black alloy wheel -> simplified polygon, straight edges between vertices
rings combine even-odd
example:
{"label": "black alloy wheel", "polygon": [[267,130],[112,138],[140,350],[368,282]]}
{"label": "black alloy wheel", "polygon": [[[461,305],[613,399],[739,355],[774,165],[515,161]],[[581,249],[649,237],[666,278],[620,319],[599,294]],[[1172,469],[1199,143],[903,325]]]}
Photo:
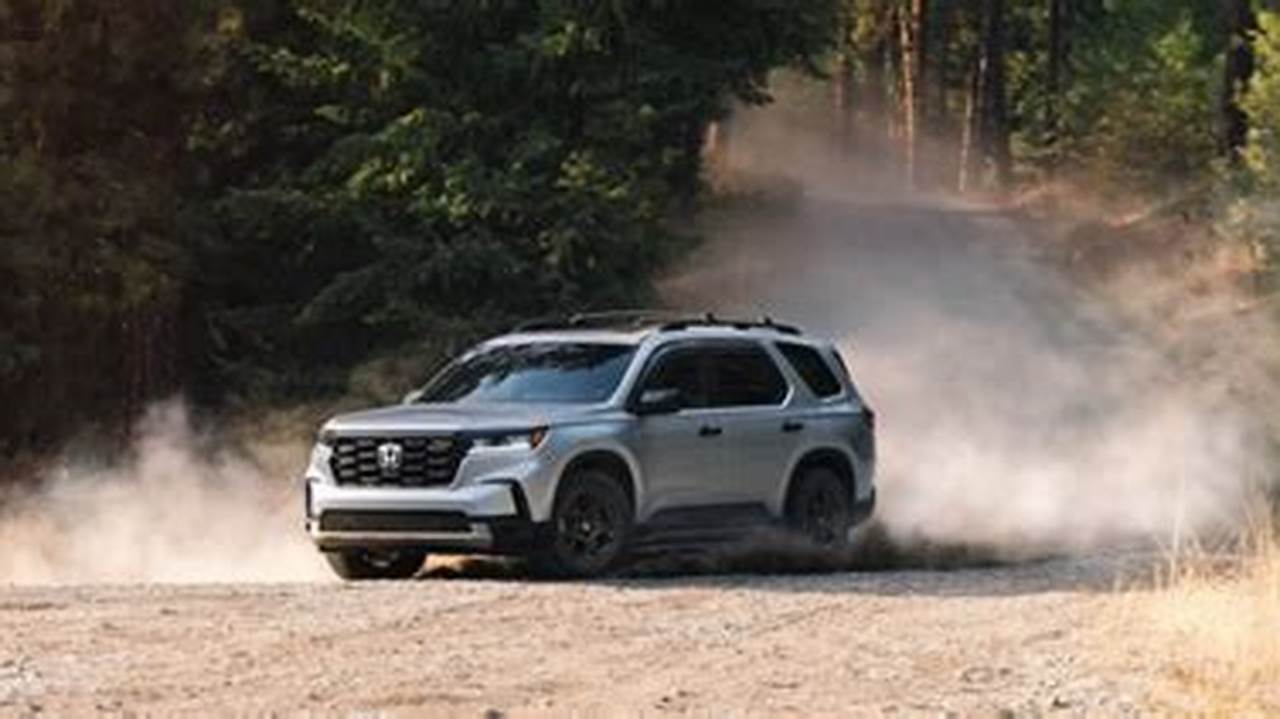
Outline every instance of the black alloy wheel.
{"label": "black alloy wheel", "polygon": [[837,550],[848,546],[848,533],[853,525],[852,501],[848,490],[838,474],[830,468],[823,466],[813,466],[803,470],[797,479],[788,503],[787,520],[788,526],[808,544],[822,549]]}
{"label": "black alloy wheel", "polygon": [[585,469],[566,477],[557,495],[547,537],[535,558],[540,573],[561,577],[591,577],[605,574],[617,565],[624,553],[632,528],[632,507],[618,480],[603,471]]}

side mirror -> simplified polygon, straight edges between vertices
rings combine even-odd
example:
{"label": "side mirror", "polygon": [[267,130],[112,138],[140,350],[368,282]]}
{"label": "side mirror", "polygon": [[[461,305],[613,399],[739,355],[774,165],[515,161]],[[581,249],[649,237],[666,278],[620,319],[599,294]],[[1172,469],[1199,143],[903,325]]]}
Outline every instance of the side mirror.
{"label": "side mirror", "polygon": [[657,388],[643,391],[633,407],[634,414],[641,416],[664,414],[671,414],[679,411],[685,406],[681,391],[677,388]]}
{"label": "side mirror", "polygon": [[413,404],[418,402],[424,394],[423,390],[420,388],[409,392],[402,398],[402,404]]}

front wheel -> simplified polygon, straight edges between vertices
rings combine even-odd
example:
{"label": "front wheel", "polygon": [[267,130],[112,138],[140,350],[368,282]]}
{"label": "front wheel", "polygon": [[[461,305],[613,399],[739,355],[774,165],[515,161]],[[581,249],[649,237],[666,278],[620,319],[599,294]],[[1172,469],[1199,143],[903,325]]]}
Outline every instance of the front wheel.
{"label": "front wheel", "polygon": [[604,574],[614,568],[623,556],[632,528],[632,511],[630,503],[618,480],[603,471],[588,469],[573,473],[565,478],[557,494],[550,523],[534,558],[535,568],[542,574],[559,577],[592,577]]}
{"label": "front wheel", "polygon": [[840,476],[830,468],[818,465],[805,468],[796,479],[787,506],[787,523],[789,528],[809,545],[824,550],[836,551],[847,548],[849,543],[848,536],[854,524],[854,515],[850,494]]}
{"label": "front wheel", "polygon": [[388,549],[384,550],[362,549],[347,549],[330,552],[326,552],[325,556],[334,572],[343,580],[402,579],[411,578],[422,568],[426,558],[426,553],[420,550],[406,549]]}

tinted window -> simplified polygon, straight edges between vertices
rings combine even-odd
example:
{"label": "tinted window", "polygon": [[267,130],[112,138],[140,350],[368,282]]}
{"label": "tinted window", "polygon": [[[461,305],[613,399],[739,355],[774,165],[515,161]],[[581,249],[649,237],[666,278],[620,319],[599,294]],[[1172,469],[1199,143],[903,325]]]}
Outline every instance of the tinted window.
{"label": "tinted window", "polygon": [[711,388],[709,407],[723,407],[765,405],[776,405],[782,402],[787,392],[786,381],[773,361],[762,348],[754,346],[711,348],[706,350]]}
{"label": "tinted window", "polygon": [[834,396],[840,393],[842,389],[841,383],[817,350],[809,346],[787,343],[777,343],[778,348],[815,396],[822,398]]}
{"label": "tinted window", "polygon": [[464,357],[448,367],[426,387],[420,401],[432,403],[482,403],[487,402],[546,403],[587,403],[607,400],[617,387],[635,352],[635,348],[628,345],[541,342],[528,344],[495,346]]}
{"label": "tinted window", "polygon": [[666,389],[674,388],[681,390],[684,406],[694,408],[707,406],[707,394],[703,374],[702,352],[692,349],[679,349],[665,353],[658,357],[644,382],[643,390]]}

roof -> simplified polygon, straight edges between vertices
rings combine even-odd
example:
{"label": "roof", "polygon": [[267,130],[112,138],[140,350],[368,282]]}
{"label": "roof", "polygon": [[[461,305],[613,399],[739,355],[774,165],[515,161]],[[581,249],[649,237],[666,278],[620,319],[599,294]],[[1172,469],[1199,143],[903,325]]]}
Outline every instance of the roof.
{"label": "roof", "polygon": [[664,332],[704,332],[719,335],[745,333],[799,337],[803,334],[798,327],[776,322],[767,316],[757,320],[722,318],[710,313],[697,316],[656,310],[637,310],[578,314],[567,317],[539,319],[524,323],[500,339],[504,341],[579,341],[636,343],[655,333]]}

